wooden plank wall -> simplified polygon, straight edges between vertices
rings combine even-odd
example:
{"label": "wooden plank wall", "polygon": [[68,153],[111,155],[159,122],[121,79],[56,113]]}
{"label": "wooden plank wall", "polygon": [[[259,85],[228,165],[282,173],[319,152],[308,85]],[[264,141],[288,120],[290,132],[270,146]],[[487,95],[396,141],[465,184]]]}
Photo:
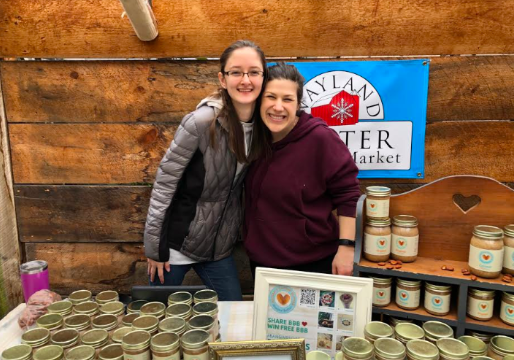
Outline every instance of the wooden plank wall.
{"label": "wooden plank wall", "polygon": [[[356,56],[358,60],[417,57],[431,57],[426,136],[426,178],[410,180],[380,179],[362,181],[362,187],[374,183],[389,184],[397,194],[447,175],[470,174],[489,176],[514,187],[514,33],[514,1],[452,0],[441,2],[402,0],[371,1],[297,0],[240,1],[182,0],[171,2],[155,2],[154,9],[159,25],[160,36],[153,43],[143,43],[137,40],[127,20],[118,18],[122,11],[119,2],[107,0],[52,0],[26,2],[14,0],[0,3],[0,58],[66,58],[60,61],[0,61],[1,83],[4,93],[11,154],[19,238],[28,260],[38,258],[50,261],[51,285],[62,294],[84,287],[97,291],[111,288],[125,292],[135,283],[145,283],[145,264],[141,241],[151,186],[159,162],[182,116],[193,109],[199,100],[217,88],[217,61],[168,60],[183,57],[217,57],[228,44],[239,38],[249,38],[259,43],[269,57],[312,57],[311,61],[326,61],[323,57]],[[237,255],[244,292],[252,292],[253,286],[243,251],[238,247]],[[70,58],[122,58],[126,57],[160,60],[96,61],[65,61]]]}

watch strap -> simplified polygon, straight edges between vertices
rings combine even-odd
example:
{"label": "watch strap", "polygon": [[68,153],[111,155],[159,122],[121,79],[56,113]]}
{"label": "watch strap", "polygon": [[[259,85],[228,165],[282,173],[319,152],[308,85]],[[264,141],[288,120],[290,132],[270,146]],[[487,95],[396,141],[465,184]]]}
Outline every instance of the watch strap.
{"label": "watch strap", "polygon": [[340,246],[342,245],[355,247],[355,242],[354,240],[344,239],[338,239],[338,242]]}

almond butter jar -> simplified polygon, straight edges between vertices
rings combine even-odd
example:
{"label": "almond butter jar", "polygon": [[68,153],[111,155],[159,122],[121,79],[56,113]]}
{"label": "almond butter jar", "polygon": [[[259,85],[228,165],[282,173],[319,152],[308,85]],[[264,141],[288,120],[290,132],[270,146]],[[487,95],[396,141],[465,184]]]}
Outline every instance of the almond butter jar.
{"label": "almond butter jar", "polygon": [[506,293],[508,292],[503,292],[501,303],[500,314],[500,319],[505,323],[509,325],[514,326],[514,294]]}
{"label": "almond butter jar", "polygon": [[372,277],[373,281],[373,298],[372,302],[373,306],[383,307],[389,305],[391,301],[391,288],[392,278],[384,278]]}
{"label": "almond butter jar", "polygon": [[184,333],[180,341],[182,346],[183,358],[185,360],[209,360],[208,345],[209,333],[204,330],[194,329],[196,330],[190,330]]}
{"label": "almond butter jar", "polygon": [[481,321],[486,321],[490,320],[493,316],[495,290],[482,290],[470,288],[468,291],[467,306],[467,314],[470,318]]}
{"label": "almond butter jar", "polygon": [[150,346],[152,354],[152,360],[180,360],[181,356],[180,349],[180,343],[179,336],[174,333],[161,333],[152,337]]}
{"label": "almond butter jar", "polygon": [[474,227],[473,235],[470,242],[469,261],[470,272],[475,275],[484,278],[495,278],[499,276],[503,266],[504,254],[503,233],[502,229],[494,226],[483,225],[479,225]]}
{"label": "almond butter jar", "polygon": [[151,335],[146,331],[141,330],[137,330],[129,333],[123,337],[122,343],[122,347],[124,355],[124,360],[151,360],[151,354],[150,347]]}
{"label": "almond butter jar", "polygon": [[404,280],[397,278],[396,295],[396,304],[401,308],[407,310],[414,310],[418,308],[420,304],[420,287],[421,281],[416,281]]}
{"label": "almond butter jar", "polygon": [[429,313],[433,315],[440,316],[444,316],[448,314],[450,310],[451,290],[451,286],[443,285],[437,285],[426,282],[425,285],[425,297],[424,304],[425,310]]}
{"label": "almond butter jar", "polygon": [[492,337],[488,346],[488,351],[487,356],[488,356],[496,360],[501,360],[506,356],[514,354],[514,339],[510,337],[501,335],[497,335]]}
{"label": "almond butter jar", "polygon": [[514,224],[511,224],[504,227],[504,256],[503,267],[502,272],[506,274],[514,274]]}
{"label": "almond butter jar", "polygon": [[383,186],[370,186],[366,188],[366,216],[370,218],[382,220],[389,218],[389,208],[391,192],[390,188]]}
{"label": "almond butter jar", "polygon": [[392,224],[393,222],[391,240],[391,258],[407,263],[416,261],[418,253],[419,234],[418,225],[418,221],[416,217],[409,215],[398,215],[393,217]]}
{"label": "almond butter jar", "polygon": [[364,257],[368,260],[374,262],[383,262],[388,260],[391,252],[391,222],[389,218],[384,220],[377,220],[369,218],[368,217],[364,231]]}

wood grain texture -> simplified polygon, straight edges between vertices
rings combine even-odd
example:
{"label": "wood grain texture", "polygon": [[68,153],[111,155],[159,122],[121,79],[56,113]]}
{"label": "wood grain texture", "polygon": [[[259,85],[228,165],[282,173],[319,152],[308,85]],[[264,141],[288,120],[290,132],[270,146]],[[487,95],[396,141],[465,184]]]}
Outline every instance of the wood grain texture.
{"label": "wood grain texture", "polygon": [[156,2],[153,7],[158,24],[159,36],[154,42],[145,43],[138,40],[127,18],[121,19],[122,8],[119,2],[108,0],[54,0],[25,2],[21,0],[0,2],[0,33],[3,39],[0,45],[0,57],[176,57],[219,56],[224,48],[236,39],[249,38],[260,44],[268,56],[342,56],[433,54],[493,54],[514,52],[514,29],[510,26],[514,15],[514,1],[453,0],[434,2],[421,0],[371,1],[349,0],[343,4],[336,0],[268,0],[264,1],[214,0],[180,0],[168,2]]}
{"label": "wood grain texture", "polygon": [[25,242],[142,242],[151,189],[149,186],[77,186],[15,186],[14,190],[20,241]]}
{"label": "wood grain texture", "polygon": [[[178,122],[184,115],[193,110],[201,99],[217,89],[218,61],[172,61],[168,62],[146,61],[112,61],[96,62],[75,61],[71,62],[0,62],[0,66],[3,70],[6,107],[8,122],[171,122]],[[435,57],[431,60],[427,114],[427,123],[449,120],[509,120],[514,118],[514,56]]]}

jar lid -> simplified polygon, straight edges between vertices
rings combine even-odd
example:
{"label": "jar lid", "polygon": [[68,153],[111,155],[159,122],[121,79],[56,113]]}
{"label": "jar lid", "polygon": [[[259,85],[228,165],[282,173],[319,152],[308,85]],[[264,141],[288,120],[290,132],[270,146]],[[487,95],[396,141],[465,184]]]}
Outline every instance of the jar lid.
{"label": "jar lid", "polygon": [[199,328],[202,329],[209,328],[213,326],[214,324],[214,319],[212,316],[204,314],[200,314],[202,315],[197,315],[193,317],[189,320],[189,325],[191,329]]}
{"label": "jar lid", "polygon": [[485,354],[487,350],[487,345],[483,341],[478,338],[466,335],[459,337],[458,339],[468,346],[470,353],[470,355],[475,354]]}
{"label": "jar lid", "polygon": [[45,328],[50,329],[50,330],[58,327],[62,325],[63,321],[63,319],[62,315],[58,314],[46,314],[42,316],[36,321],[37,326]]}
{"label": "jar lid", "polygon": [[438,285],[425,282],[425,288],[430,290],[444,292],[451,290],[451,286],[447,285]]}
{"label": "jar lid", "polygon": [[395,327],[397,324],[402,323],[411,323],[414,321],[410,319],[402,319],[396,318],[392,316],[389,316],[389,322],[392,327]]}
{"label": "jar lid", "polygon": [[132,322],[132,327],[135,329],[146,330],[148,331],[156,329],[158,326],[159,322],[158,318],[152,315],[145,315],[139,317]]}
{"label": "jar lid", "polygon": [[72,303],[76,304],[90,300],[92,296],[92,293],[88,290],[80,290],[73,292],[69,295],[69,299]]}
{"label": "jar lid", "polygon": [[424,340],[419,340],[411,340],[407,342],[406,346],[406,350],[407,354],[411,355],[412,358],[423,360],[437,360],[439,357],[439,351],[436,345],[433,344],[428,341]]}
{"label": "jar lid", "polygon": [[20,344],[22,345],[16,345],[7,349],[2,352],[1,356],[2,360],[26,360],[30,359],[32,352],[32,348],[30,345],[24,344]]}
{"label": "jar lid", "polygon": [[369,186],[367,187],[366,188],[366,194],[369,196],[374,196],[383,197],[390,196],[391,194],[391,189],[387,187],[383,186]]}
{"label": "jar lid", "polygon": [[171,294],[168,297],[168,304],[183,303],[189,303],[189,305],[192,301],[192,295],[188,292],[183,291],[179,291]]}
{"label": "jar lid", "polygon": [[166,333],[161,333],[156,335],[152,337],[151,342],[151,349],[155,351],[169,351],[175,349],[179,347],[179,336],[174,333],[168,333],[164,332]]}
{"label": "jar lid", "polygon": [[503,300],[505,300],[514,301],[514,294],[509,293],[505,292],[503,292],[502,299]]}
{"label": "jar lid", "polygon": [[143,305],[140,309],[141,314],[148,315],[162,315],[167,307],[162,303],[160,302],[150,302],[148,303]]}
{"label": "jar lid", "polygon": [[124,336],[122,340],[122,345],[123,349],[130,350],[136,350],[143,349],[149,347],[151,336],[149,332],[142,330],[137,330],[129,333]]}
{"label": "jar lid", "polygon": [[111,344],[101,349],[101,350],[98,355],[98,359],[103,360],[122,360],[124,356],[124,353],[121,345],[119,344]]}
{"label": "jar lid", "polygon": [[109,336],[109,334],[107,330],[103,329],[93,329],[86,332],[82,335],[81,340],[84,345],[90,345],[94,347],[97,345],[101,344],[107,340],[108,340]]}
{"label": "jar lid", "polygon": [[130,313],[136,313],[140,312],[141,307],[149,302],[145,300],[135,300],[137,301],[130,302],[127,306],[127,312]]}
{"label": "jar lid", "polygon": [[408,280],[397,278],[397,284],[399,285],[411,287],[416,287],[420,286],[421,282],[422,281],[412,280]]}
{"label": "jar lid", "polygon": [[163,320],[159,323],[159,329],[163,332],[174,332],[179,333],[185,328],[186,324],[186,323],[185,319],[178,317],[170,317]]}
{"label": "jar lid", "polygon": [[189,348],[194,348],[201,347],[207,344],[210,335],[207,331],[199,329],[194,329],[186,332],[182,335],[181,340],[182,345]]}
{"label": "jar lid", "polygon": [[83,314],[76,314],[64,319],[64,324],[66,327],[75,328],[80,328],[89,326],[91,322],[91,318],[87,315]]}
{"label": "jar lid", "polygon": [[64,347],[68,346],[77,342],[79,338],[79,333],[77,330],[73,329],[63,329],[54,333],[51,337],[51,343],[57,345],[63,346]]}
{"label": "jar lid", "polygon": [[135,329],[129,326],[125,326],[119,328],[114,331],[111,338],[113,342],[120,343],[121,345],[123,337],[127,334],[133,331],[135,331]]}
{"label": "jar lid", "polygon": [[505,236],[514,237],[514,224],[509,224],[504,227],[504,232]]}
{"label": "jar lid", "polygon": [[91,360],[95,358],[96,353],[95,348],[89,345],[80,345],[69,350],[66,354],[66,360]]}
{"label": "jar lid", "polygon": [[100,306],[100,312],[106,314],[113,314],[117,315],[124,312],[124,305],[122,302],[116,301],[112,301],[104,304]]}
{"label": "jar lid", "polygon": [[495,294],[495,291],[493,290],[481,290],[473,288],[471,288],[468,290],[468,294],[471,295],[477,296],[479,297],[494,298]]}
{"label": "jar lid", "polygon": [[350,337],[343,340],[342,345],[342,349],[343,353],[349,357],[361,359],[367,358],[372,355],[373,349],[373,345],[367,340],[363,338],[355,337]]}
{"label": "jar lid", "polygon": [[27,262],[20,265],[20,273],[23,274],[33,274],[41,272],[47,269],[48,265],[46,261],[40,260],[35,260],[33,261]]}
{"label": "jar lid", "polygon": [[441,338],[453,337],[453,330],[451,327],[444,323],[439,321],[428,321],[424,323],[422,327],[426,334],[432,338],[438,339]]}
{"label": "jar lid", "polygon": [[499,228],[494,226],[484,225],[478,225],[474,227],[473,233],[475,236],[489,240],[499,240],[503,238],[503,230]]}
{"label": "jar lid", "polygon": [[183,304],[178,303],[180,304],[175,304],[171,305],[166,309],[166,313],[170,316],[175,316],[182,317],[186,315],[191,312],[191,306],[187,304]]}
{"label": "jar lid", "polygon": [[450,357],[454,359],[467,359],[469,356],[469,349],[466,344],[459,340],[452,338],[443,338],[437,340],[436,343],[441,355],[445,355],[446,357]]}
{"label": "jar lid", "polygon": [[103,329],[110,330],[118,325],[118,319],[115,315],[109,314],[105,314],[95,317],[92,321],[92,325],[93,327]]}
{"label": "jar lid", "polygon": [[87,301],[74,305],[73,310],[75,313],[88,314],[94,314],[99,310],[99,306],[96,302],[90,301]]}
{"label": "jar lid", "polygon": [[217,303],[211,302],[203,302],[196,304],[193,308],[193,312],[197,314],[202,313],[210,313],[214,311],[217,311],[218,308]]}
{"label": "jar lid", "polygon": [[140,314],[138,313],[131,313],[124,316],[123,315],[122,321],[123,325],[128,326],[130,326],[134,320],[140,316]]}
{"label": "jar lid", "polygon": [[366,224],[371,226],[380,227],[386,227],[391,225],[391,221],[390,218],[384,219],[379,219],[367,218],[366,220]]}
{"label": "jar lid", "polygon": [[391,284],[392,280],[392,278],[385,278],[375,277],[371,277],[371,280],[372,278],[374,284],[389,285]]}
{"label": "jar lid", "polygon": [[417,218],[411,215],[397,215],[395,216],[394,216],[392,221],[394,225],[404,227],[415,227],[419,224]]}
{"label": "jar lid", "polygon": [[45,328],[35,328],[28,330],[22,334],[21,339],[22,343],[35,346],[38,344],[44,343],[48,342],[48,341],[50,337],[50,330],[49,330]]}
{"label": "jar lid", "polygon": [[510,337],[501,335],[496,335],[491,338],[490,344],[492,348],[501,351],[502,353],[509,354],[514,354],[514,339]]}
{"label": "jar lid", "polygon": [[58,301],[51,304],[47,307],[48,313],[68,314],[71,313],[73,304],[72,305],[71,301],[65,300],[60,300],[62,301]]}
{"label": "jar lid", "polygon": [[379,338],[374,342],[374,346],[376,354],[383,358],[391,359],[395,359],[404,358],[406,350],[404,345],[399,341],[395,339],[389,338]]}
{"label": "jar lid", "polygon": [[195,303],[206,302],[216,302],[218,298],[217,292],[211,289],[203,289],[205,290],[200,290],[195,293],[194,295],[194,299]]}
{"label": "jar lid", "polygon": [[36,350],[33,355],[33,359],[36,360],[55,360],[62,359],[64,352],[62,346],[56,345],[47,345]]}
{"label": "jar lid", "polygon": [[101,292],[96,295],[95,300],[96,302],[101,303],[105,303],[113,301],[118,301],[119,297],[118,292],[111,290],[107,290]]}
{"label": "jar lid", "polygon": [[[496,360],[492,358],[487,356],[473,356],[472,359],[475,360]],[[507,356],[502,359],[504,360],[514,360],[514,356]],[[507,359],[508,358],[510,359]]]}
{"label": "jar lid", "polygon": [[398,323],[395,327],[395,333],[400,337],[404,339],[423,339],[425,334],[423,329],[417,325],[416,325],[412,323]]}
{"label": "jar lid", "polygon": [[390,337],[392,336],[394,331],[393,330],[389,325],[383,322],[377,321],[373,321],[366,324],[364,329],[365,333],[369,335],[369,337],[374,338],[381,338]]}

